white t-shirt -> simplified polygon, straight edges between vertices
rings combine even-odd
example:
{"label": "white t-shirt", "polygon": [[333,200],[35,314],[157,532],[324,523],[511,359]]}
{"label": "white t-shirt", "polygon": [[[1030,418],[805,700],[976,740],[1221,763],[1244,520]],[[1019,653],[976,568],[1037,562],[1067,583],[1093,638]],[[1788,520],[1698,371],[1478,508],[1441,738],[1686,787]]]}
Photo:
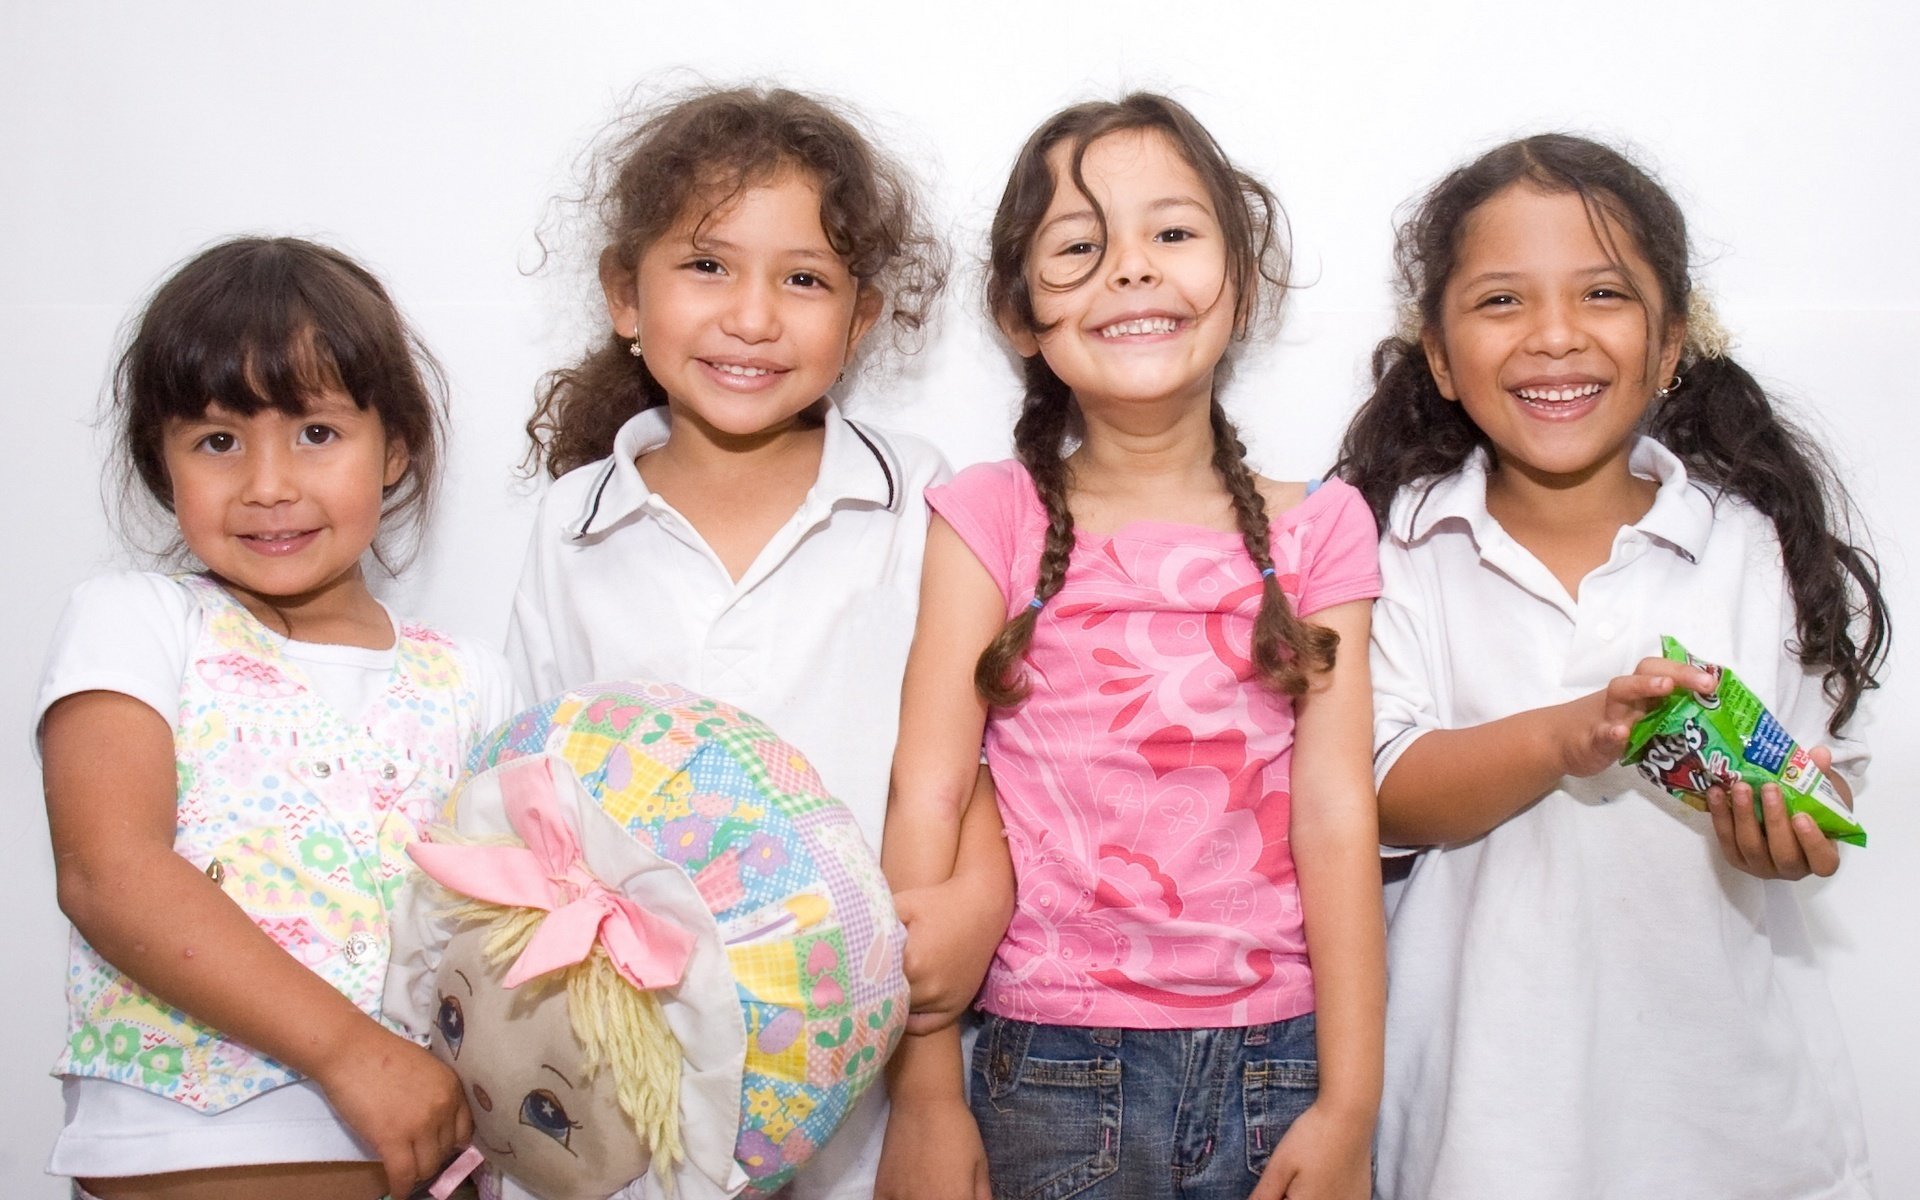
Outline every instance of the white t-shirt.
{"label": "white t-shirt", "polygon": [[[100,1177],[282,1162],[367,1161],[375,1158],[339,1120],[315,1083],[304,1081],[274,1089],[218,1114],[205,1114],[139,1088],[105,1079],[64,1077],[66,1120],[47,1167],[50,1174]],[[41,719],[56,701],[79,692],[102,690],[126,694],[154,709],[171,726],[177,715],[182,675],[201,630],[202,610],[185,588],[165,575],[125,572],[96,576],[76,588],[56,628],[29,728],[37,757]],[[281,651],[300,665],[331,706],[343,713],[361,712],[384,692],[393,668],[397,645],[376,649],[283,640]],[[487,726],[503,722],[518,708],[505,665],[497,653],[463,640],[454,645]]]}
{"label": "white t-shirt", "polygon": [[[640,455],[667,443],[671,418],[664,406],[642,411],[622,425],[609,458],[572,471],[554,483],[542,500],[515,602],[508,638],[508,659],[522,688],[535,699],[590,682],[638,678],[673,682],[737,706],[759,718],[807,755],[829,792],[848,805],[876,854],[880,845],[905,664],[914,629],[928,512],[922,492],[949,474],[939,452],[919,438],[856,424],[828,406],[819,474],[800,506],[736,582],[691,523],[646,485],[635,464]],[[886,1113],[883,1089],[875,1086],[783,1194],[793,1200],[868,1200],[877,1166]]]}
{"label": "white t-shirt", "polygon": [[[1603,1200],[1820,1200],[1871,1195],[1861,1118],[1845,1047],[1790,883],[1758,881],[1724,863],[1706,816],[1669,797],[1627,767],[1572,780],[1477,840],[1421,853],[1390,922],[1385,1094],[1379,1123],[1377,1196],[1393,1200],[1596,1198]],[[1486,512],[1484,454],[1424,494],[1412,488],[1397,497],[1382,545],[1383,592],[1372,619],[1378,780],[1425,731],[1466,727],[1589,694],[1659,650],[1660,634],[1676,636],[1695,656],[1732,667],[1805,745],[1831,745],[1837,767],[1858,787],[1868,757],[1859,742],[1830,739],[1821,681],[1786,653],[1795,621],[1771,524],[1742,500],[1709,497],[1662,446],[1643,438],[1632,451],[1630,469],[1661,484],[1651,511],[1616,535],[1610,560],[1583,579],[1576,600]]]}

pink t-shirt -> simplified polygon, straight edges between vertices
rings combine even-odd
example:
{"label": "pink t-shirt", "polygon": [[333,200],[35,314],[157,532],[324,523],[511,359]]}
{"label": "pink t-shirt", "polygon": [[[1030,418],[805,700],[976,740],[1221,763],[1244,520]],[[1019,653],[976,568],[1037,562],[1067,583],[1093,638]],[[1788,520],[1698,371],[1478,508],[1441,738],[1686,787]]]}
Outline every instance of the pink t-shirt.
{"label": "pink t-shirt", "polygon": [[[990,712],[985,741],[1017,876],[1016,911],[987,976],[981,1006],[998,1015],[1043,1023],[1142,1028],[1242,1027],[1301,1015],[1315,1007],[1289,835],[1293,703],[1252,677],[1249,644],[1262,588],[1239,533],[1143,520],[1108,535],[1079,534],[1064,585],[1042,610],[1024,665],[1032,692],[1023,704]],[[1272,521],[1271,551],[1280,587],[1302,615],[1379,594],[1376,526],[1359,493],[1332,480]],[[996,580],[1012,617],[1032,600],[1046,524],[1045,511],[1023,466],[1006,462],[974,466],[925,494]],[[1365,645],[1340,647],[1342,654],[1366,654]]]}

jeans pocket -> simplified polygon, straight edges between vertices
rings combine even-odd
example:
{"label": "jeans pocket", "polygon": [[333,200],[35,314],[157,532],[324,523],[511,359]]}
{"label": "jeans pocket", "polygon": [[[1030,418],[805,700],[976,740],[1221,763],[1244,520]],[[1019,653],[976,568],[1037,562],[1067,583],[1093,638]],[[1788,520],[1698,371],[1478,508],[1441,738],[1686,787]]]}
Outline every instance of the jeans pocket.
{"label": "jeans pocket", "polygon": [[1246,1125],[1246,1152],[1248,1169],[1256,1178],[1263,1173],[1274,1149],[1294,1122],[1318,1097],[1318,1064],[1314,1059],[1269,1059],[1249,1062],[1243,1067],[1243,1090]]}
{"label": "jeans pocket", "polygon": [[[970,1101],[987,1153],[994,1200],[1060,1200],[1077,1195],[1118,1171],[1122,1103],[1121,1066],[1117,1056],[1099,1053],[1084,1031],[989,1018],[975,1047],[973,1091]],[[1077,1040],[1093,1057],[1046,1057],[1042,1054],[1074,1053]]]}

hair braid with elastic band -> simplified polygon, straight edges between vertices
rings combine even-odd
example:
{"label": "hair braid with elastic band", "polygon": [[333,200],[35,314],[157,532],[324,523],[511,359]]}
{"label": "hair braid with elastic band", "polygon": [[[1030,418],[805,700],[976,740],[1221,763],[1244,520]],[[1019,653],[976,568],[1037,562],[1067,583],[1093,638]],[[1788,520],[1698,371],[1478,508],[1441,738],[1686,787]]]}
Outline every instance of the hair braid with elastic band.
{"label": "hair braid with elastic band", "polygon": [[1211,403],[1210,420],[1214,444],[1212,464],[1228,490],[1246,550],[1261,574],[1262,598],[1255,619],[1251,645],[1252,663],[1265,685],[1295,697],[1305,691],[1312,674],[1332,669],[1340,636],[1332,631],[1296,617],[1276,577],[1270,550],[1271,527],[1264,499],[1246,462],[1246,449],[1217,396]]}
{"label": "hair braid with elastic band", "polygon": [[1015,670],[1030,646],[1041,606],[1056,594],[1064,583],[1074,542],[1073,518],[1068,502],[1069,469],[1065,460],[1065,444],[1075,416],[1074,402],[1066,385],[1037,356],[1026,360],[1027,398],[1014,432],[1016,454],[1034,481],[1035,489],[1048,514],[1048,526],[1036,580],[1034,602],[1009,621],[978,659],[975,672],[975,688],[990,705],[1003,706],[1019,703],[1028,694],[1028,682]]}

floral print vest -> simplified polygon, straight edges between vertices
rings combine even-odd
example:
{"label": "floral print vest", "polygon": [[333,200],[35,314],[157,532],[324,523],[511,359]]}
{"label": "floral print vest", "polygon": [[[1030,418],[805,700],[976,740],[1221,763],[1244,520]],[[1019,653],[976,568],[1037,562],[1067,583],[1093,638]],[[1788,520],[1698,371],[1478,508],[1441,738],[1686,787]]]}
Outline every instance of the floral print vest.
{"label": "floral print vest", "polygon": [[[404,851],[421,823],[438,816],[460,769],[463,750],[478,738],[478,705],[451,643],[427,628],[402,623],[393,669],[382,696],[354,721],[336,711],[281,649],[282,643],[215,583],[199,575],[177,577],[199,605],[204,622],[187,662],[174,729],[178,782],[175,851],[202,870],[280,946],[377,1019],[389,955],[388,908],[410,867]],[[300,1077],[285,1065],[223,1036],[154,996],[104,961],[75,931],[68,970],[69,1044],[53,1074],[96,1077],[131,1084],[207,1113],[218,1112]]]}

